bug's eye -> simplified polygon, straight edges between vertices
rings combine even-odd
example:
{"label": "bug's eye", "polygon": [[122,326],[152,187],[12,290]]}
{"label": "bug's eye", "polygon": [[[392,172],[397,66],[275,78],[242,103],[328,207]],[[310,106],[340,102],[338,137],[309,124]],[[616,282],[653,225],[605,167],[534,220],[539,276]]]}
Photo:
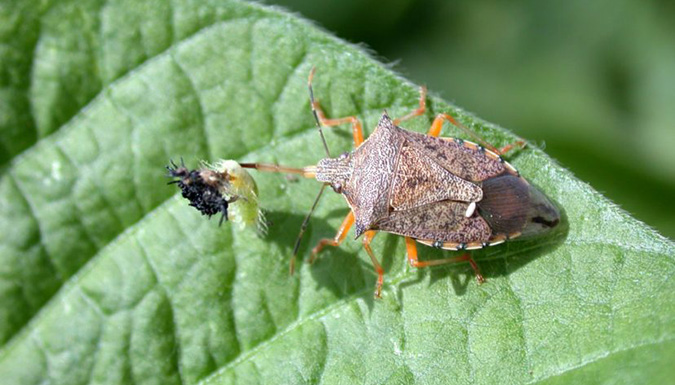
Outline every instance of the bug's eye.
{"label": "bug's eye", "polygon": [[342,185],[339,183],[335,183],[331,185],[331,186],[336,193],[342,193]]}
{"label": "bug's eye", "polygon": [[341,160],[343,160],[347,158],[348,156],[348,152],[345,152],[343,153],[339,156],[340,161]]}

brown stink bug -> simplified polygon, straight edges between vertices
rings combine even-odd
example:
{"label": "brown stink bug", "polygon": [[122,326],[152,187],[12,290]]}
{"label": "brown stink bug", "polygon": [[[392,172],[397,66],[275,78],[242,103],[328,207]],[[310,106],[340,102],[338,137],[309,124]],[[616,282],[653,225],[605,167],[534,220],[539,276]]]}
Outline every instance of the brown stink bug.
{"label": "brown stink bug", "polygon": [[[418,260],[415,241],[436,248],[460,251],[473,250],[500,244],[513,238],[540,234],[556,226],[560,218],[559,211],[544,194],[531,185],[502,157],[513,145],[498,149],[488,144],[446,114],[437,115],[426,135],[408,131],[397,126],[401,122],[426,112],[426,90],[421,87],[419,105],[416,110],[394,121],[384,112],[374,132],[364,141],[361,123],[355,116],[338,119],[327,119],[318,102],[314,100],[311,83],[314,73],[312,69],[309,78],[310,101],[328,157],[319,161],[318,165],[300,169],[267,164],[249,163],[240,166],[265,171],[300,174],[324,183],[312,207],[313,212],[326,185],[330,185],[335,192],[343,195],[351,210],[332,239],[323,239],[313,248],[310,261],[314,260],[325,245],[338,246],[344,240],[349,229],[355,225],[356,238],[363,236],[363,244],[378,274],[375,295],[379,297],[383,281],[383,269],[371,249],[370,244],[377,231],[382,231],[405,236],[409,264],[415,268],[463,261],[470,263],[480,284],[483,279],[475,262],[468,253],[456,257],[426,261]],[[320,126],[336,126],[351,122],[355,149],[336,158],[331,158]],[[439,134],[445,120],[465,130],[477,143],[455,138],[440,138]],[[294,259],[301,238],[310,216],[311,210],[302,227],[294,252]]]}

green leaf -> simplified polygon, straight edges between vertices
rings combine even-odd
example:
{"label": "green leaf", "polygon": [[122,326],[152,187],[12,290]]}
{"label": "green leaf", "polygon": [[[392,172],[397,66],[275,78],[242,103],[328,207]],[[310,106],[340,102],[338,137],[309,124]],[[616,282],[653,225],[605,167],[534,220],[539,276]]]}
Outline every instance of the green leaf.
{"label": "green leaf", "polygon": [[[236,1],[24,2],[12,8],[0,3],[1,68],[0,129],[6,165],[0,177],[0,373],[4,383],[283,383],[556,383],[561,382],[664,383],[675,358],[674,245],[619,209],[532,146],[512,156],[512,164],[562,206],[566,219],[558,231],[545,238],[509,243],[475,253],[488,282],[478,287],[466,265],[417,271],[406,266],[403,241],[397,237],[381,233],[372,244],[386,271],[383,299],[373,300],[375,274],[359,242],[348,239],[341,248],[327,250],[313,266],[303,264],[295,276],[288,277],[288,262],[297,231],[319,187],[314,181],[297,181],[273,174],[255,174],[271,226],[267,238],[203,219],[166,182],[163,167],[170,158],[185,157],[186,163],[227,158],[302,166],[314,163],[324,155],[309,108],[305,78],[316,65],[315,93],[331,117],[359,115],[369,133],[384,108],[399,117],[416,106],[417,89],[361,51],[284,12]],[[404,126],[423,133],[436,112],[449,111],[493,144],[503,145],[516,139],[505,130],[482,121],[434,97],[428,113]],[[319,204],[300,251],[304,256],[319,239],[333,234],[348,209],[340,196],[331,193]],[[352,146],[348,127],[325,130],[333,154]],[[443,253],[420,247],[421,258],[440,257]],[[452,127],[445,127],[447,135],[460,135]]]}

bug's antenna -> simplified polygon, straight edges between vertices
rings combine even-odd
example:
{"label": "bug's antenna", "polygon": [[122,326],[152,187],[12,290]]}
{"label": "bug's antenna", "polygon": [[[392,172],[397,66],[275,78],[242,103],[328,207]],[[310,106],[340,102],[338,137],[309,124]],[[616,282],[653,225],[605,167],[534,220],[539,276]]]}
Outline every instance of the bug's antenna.
{"label": "bug's antenna", "polygon": [[312,67],[309,75],[308,82],[308,86],[310,99],[310,103],[312,110],[323,144],[325,150],[328,157],[331,158],[331,156],[321,127],[321,125],[315,106],[315,102],[313,93],[312,82],[314,75],[315,71],[315,67]]}
{"label": "bug's antenna", "polygon": [[327,184],[323,184],[309,212],[305,218],[301,226],[300,231],[295,244],[293,251],[293,255],[290,262],[289,271],[293,276],[295,267],[295,262],[301,242],[301,240],[308,225],[309,220],[319,201]]}

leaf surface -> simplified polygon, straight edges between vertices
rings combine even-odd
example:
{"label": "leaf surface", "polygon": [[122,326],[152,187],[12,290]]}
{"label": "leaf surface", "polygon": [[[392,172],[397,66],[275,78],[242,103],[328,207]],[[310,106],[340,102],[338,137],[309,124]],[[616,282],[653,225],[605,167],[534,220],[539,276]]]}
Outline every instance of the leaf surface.
{"label": "leaf surface", "polygon": [[[254,174],[271,226],[265,238],[202,218],[166,182],[163,167],[169,159],[183,156],[189,165],[218,158],[270,162],[299,166],[313,164],[324,155],[309,108],[305,78],[316,65],[315,93],[331,117],[358,115],[369,133],[383,110],[400,117],[416,106],[417,89],[359,50],[282,11],[234,1],[204,2],[26,2],[15,8],[0,7],[3,58],[0,130],[6,163],[0,179],[0,377],[11,383],[188,383],[529,383],[598,382],[611,377],[615,383],[660,382],[675,361],[675,304],[673,279],[675,246],[622,211],[532,146],[510,158],[521,173],[563,207],[565,219],[559,230],[547,237],[489,248],[475,253],[488,282],[478,287],[467,265],[418,271],[406,267],[402,239],[381,233],[372,245],[387,271],[382,301],[371,298],[376,276],[359,241],[348,239],[341,248],[327,250],[313,266],[303,264],[296,276],[288,277],[288,261],[299,227],[319,187],[315,182],[268,174]],[[406,128],[424,133],[436,112],[448,111],[496,146],[514,141],[512,134],[433,97],[427,115],[405,123]],[[300,249],[303,256],[320,238],[332,236],[348,209],[338,194],[329,194],[320,204]],[[349,127],[325,130],[333,154],[352,148]],[[437,258],[444,254],[420,246],[421,258]],[[462,135],[446,126],[446,135]]]}

